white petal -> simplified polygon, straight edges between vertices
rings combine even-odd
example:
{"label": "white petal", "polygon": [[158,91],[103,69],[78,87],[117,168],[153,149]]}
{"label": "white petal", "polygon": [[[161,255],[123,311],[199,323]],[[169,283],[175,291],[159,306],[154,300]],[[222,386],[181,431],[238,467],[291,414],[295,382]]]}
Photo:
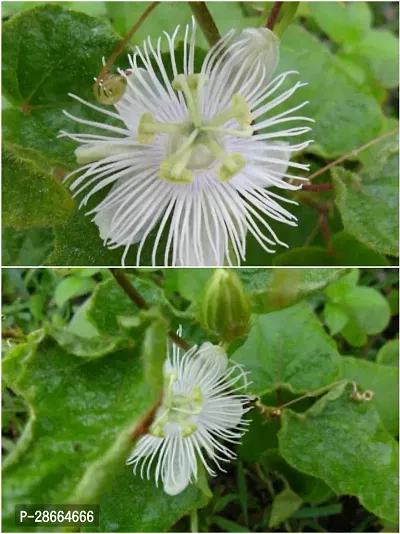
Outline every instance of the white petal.
{"label": "white petal", "polygon": [[[158,93],[157,87],[154,84],[149,73],[144,68],[138,68],[126,75],[127,82],[125,92],[115,106],[126,125],[130,130],[136,133],[141,115],[151,107],[153,100]],[[139,102],[146,102],[150,103],[148,109],[143,108]],[[139,106],[142,108],[140,112]]]}
{"label": "white petal", "polygon": [[216,373],[220,376],[224,373],[227,368],[228,364],[228,359],[226,353],[222,347],[213,344],[209,342],[205,342],[200,346],[199,353],[199,360],[204,368],[214,368],[215,365],[217,365],[217,369]]}
{"label": "white petal", "polygon": [[277,66],[279,61],[279,46],[280,42],[278,37],[270,30],[266,28],[245,28],[231,44],[238,43],[242,45],[244,54],[242,58],[246,58],[246,62],[253,71],[257,64],[261,64],[266,68],[263,76],[263,84],[267,84],[270,79],[273,72]]}
{"label": "white petal", "polygon": [[216,382],[224,373],[228,365],[228,359],[225,352],[221,347],[214,345],[208,342],[202,344],[197,353],[196,356],[187,361],[182,378],[190,385],[201,385],[203,381],[208,384]]}
{"label": "white petal", "polygon": [[[195,212],[194,203],[188,208],[190,210],[188,220],[181,218],[176,229],[176,236],[179,240],[179,245],[181,252],[178,256],[176,265],[188,267],[191,266],[195,267],[202,266],[224,266],[225,251],[227,247],[227,239],[226,235],[221,228],[217,228],[218,223],[202,199],[200,199],[196,207],[198,212]],[[203,194],[197,191],[193,191],[193,195]]]}
{"label": "white petal", "polygon": [[112,193],[119,189],[124,193],[106,207],[95,208],[97,212],[94,220],[100,230],[102,238],[118,245],[125,245],[139,242],[142,238],[158,221],[155,213],[159,204],[163,202],[166,197],[157,195],[157,189],[168,188],[168,183],[150,179],[147,184],[136,176],[135,180],[131,177],[127,179],[118,180],[106,197],[103,202],[107,202]]}
{"label": "white petal", "polygon": [[[275,181],[282,180],[288,168],[291,155],[289,148],[286,150],[276,150],[273,143],[267,145],[263,151],[263,157],[267,158],[267,162],[263,164],[262,169],[265,171],[266,179],[261,179],[253,175],[251,180],[254,186],[263,187],[263,188],[268,187],[268,174],[270,171]],[[275,146],[286,147],[290,147],[289,143],[277,142]],[[275,161],[268,162],[270,158]]]}
{"label": "white petal", "polygon": [[176,495],[182,492],[189,484],[192,472],[192,468],[181,437],[176,435],[170,446],[170,450],[167,454],[164,462],[163,471],[164,491],[170,495]]}
{"label": "white petal", "polygon": [[75,150],[75,154],[78,165],[83,165],[100,160],[109,156],[121,154],[125,152],[130,152],[135,149],[133,146],[127,147],[122,147],[118,145],[114,145],[109,142],[102,142],[100,143],[87,143],[80,146]]}
{"label": "white petal", "polygon": [[242,401],[236,397],[232,396],[227,397],[218,397],[206,402],[201,415],[201,418],[213,425],[215,425],[219,428],[227,429],[237,427],[240,422],[244,412]]}
{"label": "white petal", "polygon": [[[120,240],[116,234],[110,229],[111,222],[115,214],[120,207],[123,201],[114,204],[108,208],[103,209],[97,213],[94,219],[95,224],[98,226],[101,239],[106,239],[108,235],[109,240],[120,245],[126,245],[128,239]],[[133,238],[128,238],[132,245],[133,244],[138,243],[142,238],[152,220],[152,212],[150,211],[147,216],[146,221],[142,229],[134,234]],[[113,191],[116,186],[114,186],[110,192]]]}
{"label": "white petal", "polygon": [[210,77],[210,82],[205,91],[210,100],[211,109],[215,110],[217,104],[220,110],[226,107],[233,94],[239,93],[250,99],[261,90],[266,87],[279,61],[279,39],[269,30],[265,28],[246,28],[230,43],[224,63],[213,70]]}

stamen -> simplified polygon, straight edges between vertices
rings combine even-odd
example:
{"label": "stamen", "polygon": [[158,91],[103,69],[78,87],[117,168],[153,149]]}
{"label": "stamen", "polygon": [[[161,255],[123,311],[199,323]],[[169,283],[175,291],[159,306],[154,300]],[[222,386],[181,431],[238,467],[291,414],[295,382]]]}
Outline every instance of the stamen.
{"label": "stamen", "polygon": [[235,153],[230,155],[223,150],[218,143],[212,140],[208,140],[207,145],[216,157],[222,164],[218,171],[217,176],[218,180],[222,182],[226,181],[230,179],[239,172],[240,172],[246,163],[246,159],[239,153]]}
{"label": "stamen", "polygon": [[213,119],[210,124],[214,126],[218,126],[226,122],[231,119],[235,119],[241,127],[245,127],[251,124],[253,120],[250,109],[244,96],[240,94],[234,94],[231,100],[231,108],[222,111],[217,115]]}
{"label": "stamen", "polygon": [[184,438],[189,436],[196,432],[198,428],[196,424],[192,422],[189,422],[184,425],[181,431],[181,436]]}
{"label": "stamen", "polygon": [[159,177],[164,180],[172,182],[189,183],[193,181],[193,175],[191,171],[185,168],[189,162],[193,152],[193,144],[199,132],[198,130],[194,130],[186,140],[172,156],[160,164]]}
{"label": "stamen", "polygon": [[172,124],[157,122],[150,112],[145,112],[142,116],[139,123],[137,137],[138,141],[143,144],[149,144],[153,142],[155,137],[156,133],[170,133],[185,134],[187,130],[187,126],[183,124]]}
{"label": "stamen", "polygon": [[185,97],[189,113],[195,127],[199,127],[201,124],[201,118],[198,112],[194,96],[196,97],[198,95],[194,95],[194,89],[197,90],[197,84],[194,77],[196,75],[187,76],[183,74],[179,74],[179,75],[175,77],[172,83],[172,87],[176,90],[182,91]]}

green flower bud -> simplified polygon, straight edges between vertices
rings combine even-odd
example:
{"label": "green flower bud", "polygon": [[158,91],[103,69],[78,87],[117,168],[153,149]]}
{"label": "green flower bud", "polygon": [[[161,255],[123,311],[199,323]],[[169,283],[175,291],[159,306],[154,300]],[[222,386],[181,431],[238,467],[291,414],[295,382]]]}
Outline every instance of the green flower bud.
{"label": "green flower bud", "polygon": [[244,291],[242,283],[240,279],[235,272],[229,269],[216,269],[206,285],[200,306],[200,322],[204,328],[224,342],[231,342],[248,334],[250,328],[251,318],[251,311],[250,302]]}

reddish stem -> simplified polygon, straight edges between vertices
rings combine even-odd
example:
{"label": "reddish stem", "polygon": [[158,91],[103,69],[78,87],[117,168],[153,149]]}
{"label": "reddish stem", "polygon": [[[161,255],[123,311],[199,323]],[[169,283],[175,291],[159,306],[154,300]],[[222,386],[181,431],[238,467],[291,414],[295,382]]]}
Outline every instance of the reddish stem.
{"label": "reddish stem", "polygon": [[334,252],[331,246],[331,234],[327,219],[327,217],[325,213],[321,213],[319,217],[319,226],[321,229],[322,235],[324,240],[327,247],[327,250],[329,254],[334,254]]}
{"label": "reddish stem", "polygon": [[331,183],[319,183],[321,184],[316,184],[304,185],[302,189],[304,191],[324,191],[333,189],[333,184]]}
{"label": "reddish stem", "polygon": [[266,25],[266,28],[271,30],[271,32],[274,28],[278,15],[283,3],[282,1],[274,2],[274,3]]}

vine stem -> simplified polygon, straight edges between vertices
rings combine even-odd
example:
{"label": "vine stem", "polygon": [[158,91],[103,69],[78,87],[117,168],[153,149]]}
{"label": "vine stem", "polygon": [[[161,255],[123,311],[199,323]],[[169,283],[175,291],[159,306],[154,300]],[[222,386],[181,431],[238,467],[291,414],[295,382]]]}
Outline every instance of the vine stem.
{"label": "vine stem", "polygon": [[330,181],[329,183],[321,183],[317,184],[305,185],[302,187],[302,191],[324,191],[333,189],[333,185]]}
{"label": "vine stem", "polygon": [[97,77],[94,85],[93,90],[95,97],[97,97],[99,85],[110,68],[111,66],[130,40],[135,33],[140,27],[144,21],[155,8],[159,3],[159,1],[153,1],[143,13],[125,37],[114,50],[101,70]]}
{"label": "vine stem", "polygon": [[356,155],[362,151],[379,142],[389,136],[394,134],[399,131],[396,129],[388,132],[382,135],[355,149],[334,161],[328,164],[308,177],[309,182],[323,173],[327,170],[335,166],[344,161],[350,157]]}
{"label": "vine stem", "polygon": [[135,442],[139,438],[147,433],[149,428],[153,422],[157,411],[161,404],[163,396],[163,391],[161,390],[158,398],[154,405],[150,409],[143,417],[135,427],[135,429],[131,432],[130,437],[131,441]]}
{"label": "vine stem", "polygon": [[195,510],[190,511],[190,532],[193,533],[197,533],[199,532],[198,521],[198,516],[196,508]]}
{"label": "vine stem", "polygon": [[276,3],[275,1],[271,11],[266,24],[266,28],[271,30],[271,32],[274,28],[279,13],[283,3],[282,1],[277,1]]}
{"label": "vine stem", "polygon": [[217,43],[221,38],[221,36],[215,23],[210,12],[207,7],[205,2],[194,1],[196,2],[189,2],[189,5],[193,13],[195,18],[201,29],[208,43],[211,47]]}
{"label": "vine stem", "polygon": [[[148,310],[149,306],[145,300],[132,284],[126,276],[121,268],[110,268],[110,271],[116,281],[123,290],[134,304],[140,309],[144,310]],[[175,332],[171,329],[168,330],[168,335],[173,342],[181,348],[186,351],[187,351],[191,348],[189,344]]]}
{"label": "vine stem", "polygon": [[271,407],[272,408],[264,407],[261,402],[254,405],[263,413],[268,413],[276,415],[280,415],[281,410],[302,400],[307,398],[316,396],[330,389],[341,382],[343,380],[338,380],[328,385],[312,391],[310,391],[305,394],[275,408]]}

